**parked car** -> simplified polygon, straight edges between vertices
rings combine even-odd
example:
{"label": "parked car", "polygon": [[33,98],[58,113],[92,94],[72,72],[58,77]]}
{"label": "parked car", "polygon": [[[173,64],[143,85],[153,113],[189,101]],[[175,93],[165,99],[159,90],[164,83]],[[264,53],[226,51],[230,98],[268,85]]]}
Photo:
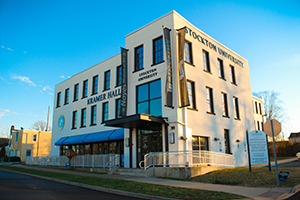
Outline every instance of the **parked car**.
{"label": "parked car", "polygon": [[299,160],[300,158],[300,153],[299,151],[296,155],[296,158],[297,156]]}

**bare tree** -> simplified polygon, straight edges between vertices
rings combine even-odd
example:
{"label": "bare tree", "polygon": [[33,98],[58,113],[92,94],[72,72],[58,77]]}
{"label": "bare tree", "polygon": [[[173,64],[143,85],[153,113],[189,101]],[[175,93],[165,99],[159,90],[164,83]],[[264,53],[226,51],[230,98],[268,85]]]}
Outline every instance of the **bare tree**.
{"label": "bare tree", "polygon": [[46,129],[46,122],[44,120],[40,120],[36,122],[30,127],[34,130],[41,131],[45,131]]}
{"label": "bare tree", "polygon": [[3,137],[8,138],[10,133],[10,124],[7,123],[6,126],[3,126],[1,122],[0,124],[0,137]]}

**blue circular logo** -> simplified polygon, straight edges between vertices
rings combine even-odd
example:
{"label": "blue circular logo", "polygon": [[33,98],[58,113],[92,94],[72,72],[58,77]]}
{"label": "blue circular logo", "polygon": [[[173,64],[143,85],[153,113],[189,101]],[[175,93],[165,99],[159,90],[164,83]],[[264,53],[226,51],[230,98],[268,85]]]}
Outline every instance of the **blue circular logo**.
{"label": "blue circular logo", "polygon": [[61,115],[58,120],[58,126],[59,130],[62,130],[64,128],[65,122],[65,117],[62,115]]}

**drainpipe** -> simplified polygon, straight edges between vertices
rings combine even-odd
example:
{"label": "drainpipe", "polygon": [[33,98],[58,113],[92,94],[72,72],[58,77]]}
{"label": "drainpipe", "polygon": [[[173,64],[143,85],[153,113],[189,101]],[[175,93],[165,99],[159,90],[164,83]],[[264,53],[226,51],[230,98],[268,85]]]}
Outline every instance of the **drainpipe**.
{"label": "drainpipe", "polygon": [[38,131],[37,145],[37,156],[38,158],[39,145],[39,137],[40,131]]}

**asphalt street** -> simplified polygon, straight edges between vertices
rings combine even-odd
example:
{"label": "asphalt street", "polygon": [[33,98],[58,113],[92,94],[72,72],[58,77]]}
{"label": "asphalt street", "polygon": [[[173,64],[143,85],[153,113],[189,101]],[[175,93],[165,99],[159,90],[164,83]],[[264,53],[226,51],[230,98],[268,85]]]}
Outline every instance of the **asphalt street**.
{"label": "asphalt street", "polygon": [[0,199],[11,200],[20,200],[24,199],[39,200],[41,199],[46,200],[75,200],[90,199],[113,200],[119,199],[126,200],[136,200],[139,198],[135,198],[102,192],[83,188],[60,183],[46,180],[23,175],[16,173],[8,172],[0,169]]}
{"label": "asphalt street", "polygon": [[299,159],[291,162],[290,162],[279,164],[278,165],[279,167],[286,168],[300,168],[300,160]]}

